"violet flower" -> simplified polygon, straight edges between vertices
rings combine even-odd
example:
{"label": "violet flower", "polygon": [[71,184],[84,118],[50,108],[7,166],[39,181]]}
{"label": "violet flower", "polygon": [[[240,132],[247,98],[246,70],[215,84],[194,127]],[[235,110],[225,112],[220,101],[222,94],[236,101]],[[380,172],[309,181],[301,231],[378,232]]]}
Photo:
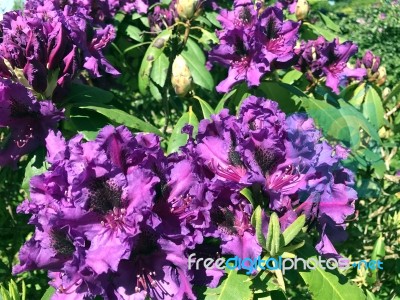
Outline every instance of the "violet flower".
{"label": "violet flower", "polygon": [[31,153],[40,146],[44,144],[46,136],[48,135],[50,130],[55,130],[59,121],[63,118],[63,112],[56,109],[54,105],[49,101],[37,101],[35,97],[23,86],[6,79],[0,79],[0,127],[4,128],[8,128],[9,134],[1,137],[2,141],[2,146],[0,149],[0,166],[9,165],[15,167],[19,159],[24,155]]}
{"label": "violet flower", "polygon": [[300,24],[290,21],[283,22],[283,14],[281,10],[275,7],[269,7],[258,16],[260,11],[255,9],[252,1],[235,1],[233,11],[222,10],[218,18],[224,28],[217,33],[221,43],[210,51],[209,56],[210,62],[217,63],[229,68],[228,77],[217,86],[217,92],[228,92],[236,84],[240,82],[246,81],[249,87],[258,86],[263,76],[272,72],[276,69],[290,66],[294,57],[294,48],[297,38],[297,32]]}
{"label": "violet flower", "polygon": [[323,37],[320,37],[316,40],[307,41],[307,43],[303,42],[301,46],[297,51],[299,58],[298,62],[295,67],[302,72],[306,73],[307,79],[312,82],[319,80],[324,77],[326,77],[326,85],[332,89],[335,93],[339,93],[339,87],[343,87],[347,85],[349,79],[356,79],[361,80],[366,74],[365,69],[359,68],[350,68],[347,64],[351,56],[355,55],[358,49],[356,45],[349,41],[340,44],[338,39],[335,39],[331,42],[326,41]]}
{"label": "violet flower", "polygon": [[4,38],[0,44],[0,52],[1,70],[5,65],[9,67],[6,73],[8,78],[12,78],[20,81],[24,84],[29,84],[35,91],[48,97],[60,94],[60,90],[65,89],[69,82],[73,80],[84,68],[94,77],[98,77],[106,73],[113,75],[119,75],[118,71],[106,60],[102,51],[115,38],[115,29],[111,26],[107,26],[103,29],[95,29],[93,38],[89,39],[86,33],[87,22],[92,27],[91,18],[85,15],[85,11],[79,10],[67,5],[62,9],[50,1],[28,3],[24,12],[10,12],[4,15],[4,19],[1,23]]}

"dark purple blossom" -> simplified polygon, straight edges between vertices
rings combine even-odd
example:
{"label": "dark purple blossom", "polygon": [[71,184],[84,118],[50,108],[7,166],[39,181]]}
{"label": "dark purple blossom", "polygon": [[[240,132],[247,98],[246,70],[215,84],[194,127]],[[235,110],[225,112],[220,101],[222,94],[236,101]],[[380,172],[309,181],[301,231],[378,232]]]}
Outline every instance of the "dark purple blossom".
{"label": "dark purple blossom", "polygon": [[281,10],[275,7],[270,7],[262,12],[254,8],[254,4],[250,1],[236,1],[233,11],[222,10],[218,18],[224,29],[218,32],[220,44],[213,49],[209,55],[209,60],[214,63],[218,63],[229,68],[228,77],[217,86],[217,91],[222,92],[227,92],[237,83],[246,81],[249,87],[254,86],[258,86],[262,77],[272,72],[276,69],[283,68],[290,66],[294,57],[294,47],[297,39],[297,35],[299,24],[291,21],[283,22],[283,14]]}
{"label": "dark purple blossom", "polygon": [[278,0],[276,4],[277,7],[281,9],[288,9],[288,11],[292,14],[294,14],[296,10],[297,2],[297,0]]}
{"label": "dark purple blossom", "polygon": [[349,79],[356,79],[361,80],[366,74],[366,70],[361,68],[350,68],[347,64],[350,58],[355,55],[358,49],[356,45],[349,41],[340,44],[339,39],[335,39],[331,42],[326,41],[323,37],[320,37],[316,40],[311,40],[306,43],[304,41],[301,46],[297,51],[299,59],[295,67],[300,71],[305,73],[307,78],[310,82],[314,82],[326,77],[326,85],[332,89],[335,93],[339,93],[339,87],[345,87],[348,83]]}
{"label": "dark purple blossom", "polygon": [[5,131],[1,137],[2,146],[0,149],[0,166],[8,165],[15,166],[16,164],[23,155],[28,154],[35,150],[40,146],[44,144],[46,137],[51,130],[55,130],[59,121],[63,118],[63,112],[56,109],[54,105],[49,101],[37,101],[35,97],[23,86],[5,79],[0,79],[0,128],[4,128],[8,129],[8,136]]}
{"label": "dark purple blossom", "polygon": [[17,11],[6,13],[1,23],[3,40],[0,44],[0,59],[3,70],[6,65],[8,70],[3,71],[7,76],[24,84],[28,82],[35,91],[48,97],[59,94],[61,89],[66,88],[67,84],[78,75],[80,71],[86,69],[93,77],[98,77],[106,73],[114,75],[120,74],[104,57],[103,50],[115,38],[115,29],[111,26],[94,30],[93,38],[89,38],[87,34],[87,25],[92,26],[91,20],[80,10],[67,5],[62,9],[53,3],[48,1],[38,2],[27,3],[27,9],[23,12]]}

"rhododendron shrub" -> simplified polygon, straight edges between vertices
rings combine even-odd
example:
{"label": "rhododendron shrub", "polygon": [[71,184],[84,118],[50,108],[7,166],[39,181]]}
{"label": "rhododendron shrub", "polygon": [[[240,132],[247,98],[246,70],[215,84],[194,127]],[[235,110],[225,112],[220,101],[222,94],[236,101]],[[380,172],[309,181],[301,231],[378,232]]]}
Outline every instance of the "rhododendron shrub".
{"label": "rhododendron shrub", "polygon": [[[306,0],[266,2],[249,0],[221,1],[176,0],[170,1],[137,0],[121,1],[101,0],[91,1],[27,0],[22,9],[5,13],[0,24],[0,174],[11,187],[10,177],[22,174],[13,184],[18,187],[11,209],[23,229],[14,254],[17,258],[10,266],[6,276],[25,279],[29,284],[21,296],[29,299],[78,299],[239,299],[297,297],[306,293],[316,299],[363,299],[374,296],[382,270],[353,268],[364,257],[354,252],[354,229],[362,216],[369,185],[376,179],[398,182],[398,175],[387,175],[391,161],[385,154],[385,133],[391,126],[399,105],[387,112],[382,96],[388,104],[400,89],[382,92],[379,87],[385,82],[384,59],[369,51],[359,54],[356,43],[342,38],[328,16],[318,11],[320,20],[314,20],[313,9]],[[330,268],[315,266],[287,270],[276,264],[287,258],[324,259]],[[381,236],[375,244],[370,259],[382,259],[385,249]],[[222,262],[238,259],[242,264],[220,266]],[[276,261],[266,268],[252,261]],[[385,184],[385,194],[397,192]],[[396,214],[389,222],[396,223]]]}

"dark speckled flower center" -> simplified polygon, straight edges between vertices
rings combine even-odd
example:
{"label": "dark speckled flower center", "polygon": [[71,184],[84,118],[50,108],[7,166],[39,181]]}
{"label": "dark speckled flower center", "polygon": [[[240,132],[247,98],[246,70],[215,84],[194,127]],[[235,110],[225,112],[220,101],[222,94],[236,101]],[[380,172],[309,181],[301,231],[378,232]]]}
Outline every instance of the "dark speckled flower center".
{"label": "dark speckled flower center", "polygon": [[223,232],[227,234],[236,234],[237,232],[235,226],[235,217],[233,213],[227,209],[220,208],[216,208],[211,211],[211,219],[214,224],[217,225],[218,229]]}
{"label": "dark speckled flower center", "polygon": [[112,211],[116,208],[120,208],[121,204],[122,190],[108,181],[104,179],[96,179],[92,184],[90,190],[90,201],[89,203],[90,209],[102,215],[106,215],[108,212]]}
{"label": "dark speckled flower center", "polygon": [[254,158],[257,163],[261,169],[264,175],[268,172],[274,167],[277,162],[277,156],[275,152],[271,150],[267,149],[263,149],[258,147],[255,150],[254,154]]}
{"label": "dark speckled flower center", "polygon": [[67,257],[71,256],[74,252],[75,251],[75,247],[71,241],[67,236],[66,233],[59,231],[53,231],[51,235],[52,241],[52,245],[53,249],[57,252],[57,254],[62,256]]}

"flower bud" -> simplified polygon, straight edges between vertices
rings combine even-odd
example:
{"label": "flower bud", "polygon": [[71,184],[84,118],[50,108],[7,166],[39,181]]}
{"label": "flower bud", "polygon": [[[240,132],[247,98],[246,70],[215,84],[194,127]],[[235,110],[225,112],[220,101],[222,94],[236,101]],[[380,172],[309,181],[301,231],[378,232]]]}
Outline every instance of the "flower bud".
{"label": "flower bud", "polygon": [[198,6],[198,0],[177,0],[175,7],[179,17],[184,20],[187,20],[193,18],[193,16],[194,16]]}
{"label": "flower bud", "polygon": [[380,66],[378,70],[378,75],[379,73],[377,80],[376,79],[376,84],[379,86],[384,84],[386,80],[387,76],[386,69],[384,66]]}
{"label": "flower bud", "polygon": [[295,13],[296,17],[298,21],[303,20],[306,18],[310,10],[310,8],[309,4],[307,0],[298,0]]}
{"label": "flower bud", "polygon": [[175,59],[172,66],[172,75],[171,82],[175,91],[175,92],[178,96],[183,97],[191,90],[192,86],[192,81],[193,81],[191,73],[189,68],[184,58],[180,55],[178,55]]}

